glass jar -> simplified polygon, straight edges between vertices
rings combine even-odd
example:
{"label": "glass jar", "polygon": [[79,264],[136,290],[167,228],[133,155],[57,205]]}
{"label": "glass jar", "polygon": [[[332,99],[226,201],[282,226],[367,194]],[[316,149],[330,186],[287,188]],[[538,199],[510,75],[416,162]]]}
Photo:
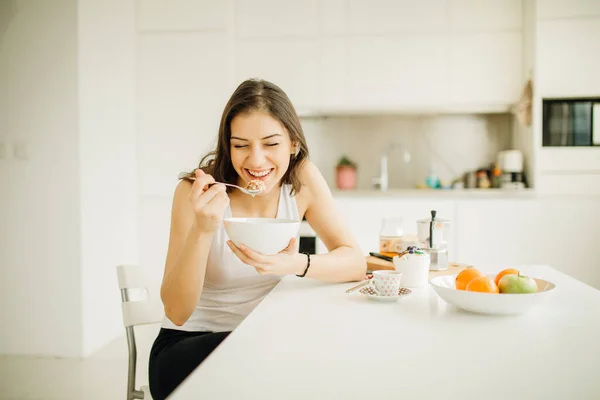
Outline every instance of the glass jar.
{"label": "glass jar", "polygon": [[379,253],[388,256],[393,257],[402,251],[403,221],[403,219],[399,217],[394,217],[390,218],[383,218],[379,238],[380,245],[379,248]]}

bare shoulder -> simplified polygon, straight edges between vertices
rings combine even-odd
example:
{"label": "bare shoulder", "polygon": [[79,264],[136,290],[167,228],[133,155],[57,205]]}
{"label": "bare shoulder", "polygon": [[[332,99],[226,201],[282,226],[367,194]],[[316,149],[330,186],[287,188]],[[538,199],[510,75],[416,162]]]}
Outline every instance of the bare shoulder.
{"label": "bare shoulder", "polygon": [[189,196],[192,186],[192,182],[191,181],[186,179],[182,179],[177,185],[174,192],[174,200],[176,200],[182,197],[187,198],[187,196]]}
{"label": "bare shoulder", "polygon": [[177,185],[174,192],[172,204],[172,215],[176,218],[180,216],[188,215],[192,210],[191,203],[190,205],[189,198],[192,187],[192,182],[183,178]]}
{"label": "bare shoulder", "polygon": [[313,188],[324,185],[327,187],[327,185],[323,176],[320,171],[315,165],[312,161],[308,160],[302,164],[299,176],[303,186],[307,186],[309,188]]}
{"label": "bare shoulder", "polygon": [[331,193],[325,179],[319,169],[314,164],[312,161],[307,160],[302,166],[299,175],[300,180],[302,183],[302,188],[299,194],[305,206],[305,210],[309,208],[315,202],[331,196]]}

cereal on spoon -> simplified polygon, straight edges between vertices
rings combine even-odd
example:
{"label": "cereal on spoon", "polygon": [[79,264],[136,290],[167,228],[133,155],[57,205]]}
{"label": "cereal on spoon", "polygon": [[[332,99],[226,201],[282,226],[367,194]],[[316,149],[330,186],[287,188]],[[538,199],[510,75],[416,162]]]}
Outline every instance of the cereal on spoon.
{"label": "cereal on spoon", "polygon": [[259,193],[264,191],[265,189],[266,191],[266,186],[264,182],[261,180],[256,179],[249,181],[246,188],[248,190],[255,191]]}

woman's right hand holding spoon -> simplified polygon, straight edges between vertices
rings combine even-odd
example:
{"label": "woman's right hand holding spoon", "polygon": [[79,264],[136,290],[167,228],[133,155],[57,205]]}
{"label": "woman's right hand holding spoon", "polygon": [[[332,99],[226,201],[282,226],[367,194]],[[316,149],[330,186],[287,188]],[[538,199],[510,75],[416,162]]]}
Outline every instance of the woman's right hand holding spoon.
{"label": "woman's right hand holding spoon", "polygon": [[219,184],[215,184],[214,178],[200,169],[195,170],[195,179],[190,194],[190,201],[192,205],[195,216],[195,228],[204,232],[214,232],[218,229],[223,218],[226,209],[229,204],[229,198],[226,192],[226,186]]}

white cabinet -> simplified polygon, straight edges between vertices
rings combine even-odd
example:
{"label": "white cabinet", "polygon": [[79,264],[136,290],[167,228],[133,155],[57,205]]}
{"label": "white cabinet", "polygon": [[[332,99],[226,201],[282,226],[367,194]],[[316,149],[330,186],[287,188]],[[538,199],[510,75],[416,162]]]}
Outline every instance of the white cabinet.
{"label": "white cabinet", "polygon": [[[337,1],[338,13],[333,13],[331,0],[325,18],[336,16],[331,31],[338,36],[322,38],[321,57],[322,107],[345,110],[436,111],[459,106],[468,113],[470,105],[473,110],[503,110],[518,99],[523,84],[522,67],[521,0],[493,1],[458,0],[438,1],[349,0],[345,7]],[[342,23],[340,15],[347,16]],[[328,26],[327,20],[321,26]]]}
{"label": "white cabinet", "polygon": [[290,98],[298,112],[319,107],[320,101],[320,60],[319,23],[321,12],[321,2],[317,0],[297,2],[287,2],[275,0],[235,1],[235,60],[236,70],[235,75],[237,83],[249,78],[261,78],[272,82],[281,87]]}
{"label": "white cabinet", "polygon": [[139,32],[150,31],[171,31],[180,32],[222,30],[227,29],[230,13],[232,0],[223,0],[219,1],[207,0],[172,0],[168,1],[144,0],[138,0],[136,3],[136,27]]}
{"label": "white cabinet", "polygon": [[[205,0],[174,0],[167,3],[150,0],[139,0],[136,4],[136,25],[140,34],[170,32],[174,47],[183,51],[179,43],[190,41],[184,37],[222,32],[227,39],[201,55],[206,61],[211,53],[225,51],[228,57],[218,61],[227,66],[225,84],[238,83],[250,77],[260,77],[274,82],[286,90],[299,112],[364,111],[435,112],[454,105],[508,104],[516,101],[521,87],[521,0],[345,0],[311,0],[292,2],[273,0],[230,0],[217,2]],[[195,49],[190,47],[189,52],[193,62]],[[589,50],[588,46],[571,52]]]}
{"label": "white cabinet", "polygon": [[321,23],[320,24],[320,32],[323,37],[339,36],[347,34],[347,20],[345,12],[346,10],[346,0],[320,0],[320,6],[319,15]]}
{"label": "white cabinet", "polygon": [[600,148],[594,147],[576,147],[568,148],[546,147],[541,149],[538,154],[538,170],[543,173],[545,172],[556,173],[574,173],[586,171],[592,174],[596,171],[600,171]]}
{"label": "white cabinet", "polygon": [[497,200],[463,200],[457,201],[456,224],[456,231],[458,246],[457,259],[461,262],[471,264],[483,269],[497,269],[507,265],[522,263],[531,263],[542,262],[538,257],[543,248],[544,229],[539,223],[543,214],[536,200],[525,199],[511,200],[507,199]]}
{"label": "white cabinet", "polygon": [[348,0],[346,10],[339,10],[346,13],[347,19],[348,33],[353,36],[367,36],[382,35],[397,36],[406,35],[410,36],[442,34],[447,30],[447,12],[448,8],[446,0]]}
{"label": "white cabinet", "polygon": [[537,84],[542,97],[557,97],[596,96],[600,95],[600,75],[598,66],[600,65],[600,46],[598,40],[600,36],[600,16],[593,18],[575,18],[538,21],[537,52],[536,62],[537,66]]}
{"label": "white cabinet", "polygon": [[320,78],[318,56],[319,58],[319,45],[317,40],[311,39],[263,39],[251,41],[238,41],[236,52],[236,75],[238,82],[251,78],[261,78],[273,82],[284,90],[298,111],[316,108],[319,104],[319,94]]}
{"label": "white cabinet", "polygon": [[546,0],[537,2],[536,62],[538,94],[542,97],[583,97],[600,95],[600,75],[597,70],[600,63],[600,48],[597,41],[600,36],[600,2],[595,0]]}
{"label": "white cabinet", "polygon": [[347,59],[349,100],[351,107],[371,109],[388,109],[443,105],[448,101],[447,81],[448,51],[447,39],[439,36],[415,37],[358,37],[348,39]]}
{"label": "white cabinet", "polygon": [[237,0],[235,4],[235,22],[236,36],[241,39],[300,37],[317,37],[319,26],[320,0],[291,1],[271,0]]}
{"label": "white cabinet", "polygon": [[545,0],[541,1],[536,1],[537,5],[537,12],[539,20],[545,20],[563,18],[572,18],[581,17],[600,16],[600,2],[596,0]]}
{"label": "white cabinet", "polygon": [[597,206],[598,197],[591,196],[581,197],[558,196],[529,199],[471,201],[459,200],[456,205],[458,260],[488,270],[497,270],[510,265],[527,264],[546,264],[600,289],[600,269],[596,267],[600,256],[600,248],[597,244],[597,239],[600,235],[600,212]]}
{"label": "white cabinet", "polygon": [[234,4],[236,81],[251,77],[261,77],[280,85],[288,94],[301,113],[356,112],[435,112],[456,106],[465,112],[478,111],[505,109],[518,98],[522,86],[521,45],[521,0],[420,0],[314,0],[299,2],[283,2],[275,0],[239,1]]}
{"label": "white cabinet", "polygon": [[522,5],[522,0],[450,0],[449,19],[449,28],[454,33],[509,32],[520,32],[522,25],[521,11]]}
{"label": "white cabinet", "polygon": [[451,37],[450,76],[450,96],[452,104],[511,104],[518,99],[523,84],[522,77],[521,33],[483,33],[482,34],[460,35]]}
{"label": "white cabinet", "polygon": [[348,39],[344,37],[321,38],[319,59],[321,63],[320,68],[320,80],[321,84],[320,88],[321,100],[320,106],[324,109],[331,109],[349,107],[353,102],[348,95],[353,92],[349,78],[348,50],[349,46]]}
{"label": "white cabinet", "polygon": [[357,240],[364,254],[377,250],[379,245],[378,239],[383,217],[403,217],[405,233],[416,233],[416,220],[430,217],[430,210],[435,209],[439,218],[449,219],[451,223],[450,250],[450,260],[473,265],[483,270],[493,271],[513,265],[534,264],[546,264],[600,289],[600,270],[597,266],[597,261],[600,257],[600,247],[596,243],[600,233],[600,213],[597,196],[568,197],[564,196],[531,198],[483,198],[473,199],[455,198],[439,199],[422,197],[410,199],[375,195],[371,197],[336,197],[336,204],[350,230]]}

